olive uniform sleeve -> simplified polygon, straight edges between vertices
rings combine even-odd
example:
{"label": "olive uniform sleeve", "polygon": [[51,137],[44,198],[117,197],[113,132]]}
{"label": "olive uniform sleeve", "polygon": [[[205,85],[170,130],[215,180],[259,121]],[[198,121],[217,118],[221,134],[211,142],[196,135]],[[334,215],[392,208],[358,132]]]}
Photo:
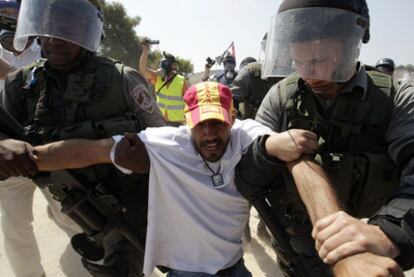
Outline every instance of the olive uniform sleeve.
{"label": "olive uniform sleeve", "polygon": [[22,90],[23,84],[23,70],[16,70],[9,73],[6,78],[4,88],[0,92],[0,106],[16,119],[18,122],[22,123],[26,120],[27,116],[26,104],[26,100]]}
{"label": "olive uniform sleeve", "polygon": [[401,174],[400,185],[395,193],[388,203],[384,206],[370,219],[369,223],[378,225],[391,240],[398,245],[401,254],[395,259],[403,269],[406,270],[414,267],[414,87],[404,83],[396,92],[394,99],[394,106],[389,126],[386,135],[386,139],[389,144],[389,152],[391,157],[401,170]]}
{"label": "olive uniform sleeve", "polygon": [[233,97],[239,102],[243,102],[247,99],[249,98],[250,93],[249,89],[249,85],[251,81],[251,76],[247,66],[246,66],[240,70],[237,76],[233,81],[231,85],[231,89]]}
{"label": "olive uniform sleeve", "polygon": [[[276,184],[276,180],[282,178],[279,178],[286,167],[284,162],[267,154],[265,147],[265,142],[269,135],[265,135],[258,138],[250,145],[245,155],[242,156],[241,160],[236,168],[236,177],[235,181],[239,191],[240,191],[243,196],[251,201],[264,195],[272,185]],[[256,116],[256,120],[274,131],[280,131],[281,127],[280,124],[282,115],[281,110],[282,105],[278,85],[274,85],[264,99]]]}
{"label": "olive uniform sleeve", "polygon": [[122,92],[127,100],[129,105],[131,109],[141,121],[144,125],[144,129],[147,127],[157,127],[165,125],[165,121],[156,103],[154,95],[150,91],[148,84],[145,79],[140,73],[133,69],[128,67],[124,68]]}

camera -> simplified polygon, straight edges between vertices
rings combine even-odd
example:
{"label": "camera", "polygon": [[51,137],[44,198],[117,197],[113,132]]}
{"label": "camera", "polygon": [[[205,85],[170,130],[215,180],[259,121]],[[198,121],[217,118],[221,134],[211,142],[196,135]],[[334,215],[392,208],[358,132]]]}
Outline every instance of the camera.
{"label": "camera", "polygon": [[208,56],[206,60],[207,64],[206,64],[210,69],[215,63],[215,61],[213,60],[209,57]]}
{"label": "camera", "polygon": [[158,40],[152,40],[148,38],[145,38],[143,41],[143,43],[151,45],[157,45],[161,42]]}

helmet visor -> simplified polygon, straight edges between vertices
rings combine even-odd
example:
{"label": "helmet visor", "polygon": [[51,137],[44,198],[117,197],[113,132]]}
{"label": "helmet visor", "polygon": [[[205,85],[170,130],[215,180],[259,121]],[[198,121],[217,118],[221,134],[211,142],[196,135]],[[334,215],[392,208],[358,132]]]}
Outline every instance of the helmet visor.
{"label": "helmet visor", "polygon": [[363,36],[368,22],[361,16],[353,12],[345,10],[332,8],[301,8],[281,12],[272,18],[264,59],[262,77],[283,77],[297,71],[302,78],[307,79],[342,82],[348,81],[355,71]]}
{"label": "helmet visor", "polygon": [[24,49],[29,38],[35,36],[53,37],[67,41],[93,52],[97,51],[100,43],[103,27],[103,14],[93,4],[86,0],[32,0],[28,1],[23,1],[20,10],[14,43],[15,48],[20,51]]}

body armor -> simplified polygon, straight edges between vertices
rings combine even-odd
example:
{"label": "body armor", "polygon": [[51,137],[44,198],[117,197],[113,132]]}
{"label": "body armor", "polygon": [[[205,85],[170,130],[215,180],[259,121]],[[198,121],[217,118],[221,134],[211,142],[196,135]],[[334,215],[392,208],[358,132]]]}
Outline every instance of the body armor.
{"label": "body armor", "polygon": [[[80,183],[65,180],[63,184],[55,180],[47,186],[56,199],[62,203],[62,212],[66,214],[79,225],[90,239],[82,237],[72,240],[72,245],[84,258],[83,263],[93,276],[140,276],[142,271],[143,246],[145,240],[148,188],[148,175],[125,175],[110,164],[102,164],[69,171]],[[28,117],[24,125],[31,142],[40,144],[60,140],[74,138],[96,139],[109,137],[126,132],[137,132],[141,130],[141,124],[130,109],[121,91],[123,83],[123,65],[112,60],[92,55],[80,70],[68,75],[67,80],[61,80],[55,72],[49,68],[44,59],[23,68],[23,90]],[[90,264],[87,260],[93,260],[79,244],[91,240],[105,249],[105,265]],[[121,243],[109,244],[112,252],[108,258],[107,242],[115,239],[120,233]],[[132,259],[136,260],[132,266]]]}
{"label": "body armor", "polygon": [[[387,144],[384,139],[385,133],[390,120],[393,104],[394,85],[391,78],[383,74],[373,71],[368,71],[368,91],[355,87],[352,92],[339,94],[331,105],[323,105],[309,89],[298,87],[299,78],[293,75],[282,81],[280,87],[281,98],[287,99],[283,115],[284,129],[298,128],[309,130],[318,134],[320,145],[315,159],[320,162],[333,184],[339,199],[344,205],[346,211],[353,216],[360,218],[373,216],[388,199],[399,184],[399,171],[388,155]],[[290,238],[290,242],[294,250],[299,256],[304,268],[309,276],[331,276],[331,272],[328,266],[321,261],[314,247],[314,242],[311,236],[312,227],[305,207],[298,193],[291,174],[287,170],[283,174],[283,182],[275,186],[275,190],[266,197],[270,203],[278,203],[273,210],[278,209],[279,218],[284,218],[282,224]],[[279,262],[289,277],[291,273],[288,259],[284,255],[283,249],[279,248],[276,241]]]}

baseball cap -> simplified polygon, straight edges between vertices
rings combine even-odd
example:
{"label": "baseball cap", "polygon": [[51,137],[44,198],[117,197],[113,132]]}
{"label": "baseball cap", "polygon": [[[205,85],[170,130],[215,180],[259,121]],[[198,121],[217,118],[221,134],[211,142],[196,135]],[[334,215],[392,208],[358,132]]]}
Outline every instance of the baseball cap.
{"label": "baseball cap", "polygon": [[204,120],[215,119],[225,122],[230,125],[232,124],[232,117],[234,110],[232,95],[231,90],[226,86],[220,83],[214,82],[201,82],[187,89],[183,97],[185,104],[185,111],[186,125],[192,128]]}

